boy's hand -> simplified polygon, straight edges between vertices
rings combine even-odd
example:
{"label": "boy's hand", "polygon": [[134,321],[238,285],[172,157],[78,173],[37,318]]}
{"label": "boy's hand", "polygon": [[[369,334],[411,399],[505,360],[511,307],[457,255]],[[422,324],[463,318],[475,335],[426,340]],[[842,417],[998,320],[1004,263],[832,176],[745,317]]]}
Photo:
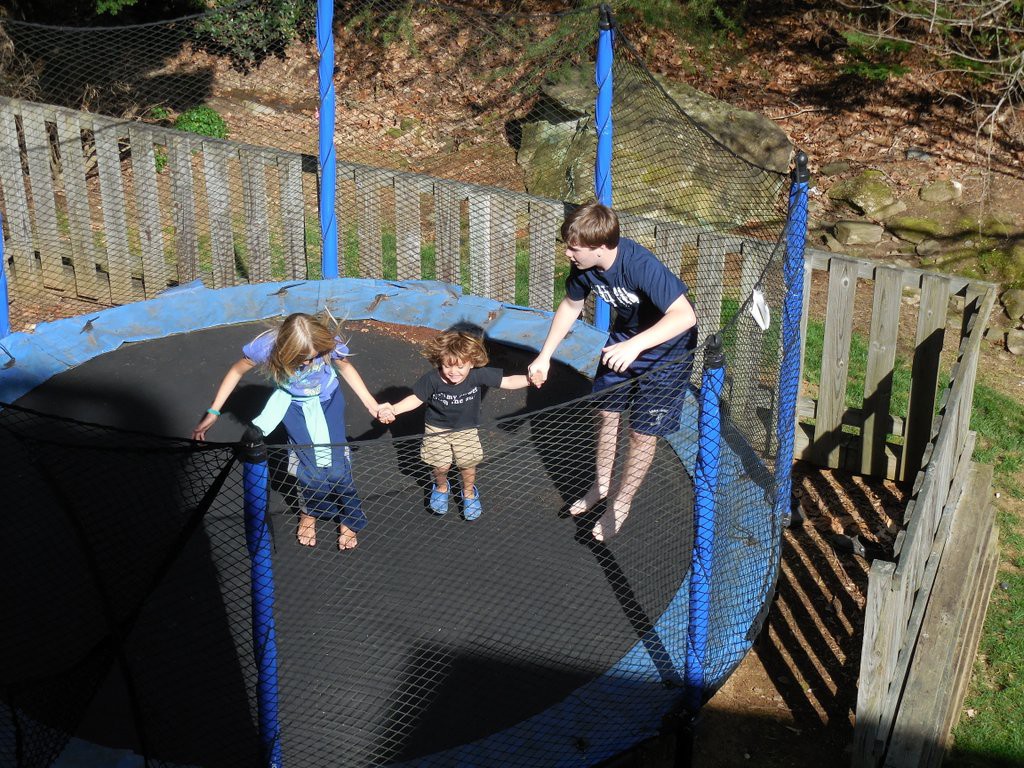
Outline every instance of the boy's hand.
{"label": "boy's hand", "polygon": [[396,417],[394,411],[394,406],[390,403],[381,404],[377,412],[376,417],[382,424],[389,424],[395,421]]}
{"label": "boy's hand", "polygon": [[614,372],[620,373],[628,369],[644,349],[639,347],[631,339],[607,346],[602,351],[602,363]]}
{"label": "boy's hand", "polygon": [[550,361],[537,358],[528,366],[527,373],[527,377],[531,385],[540,388],[546,381],[550,366]]}

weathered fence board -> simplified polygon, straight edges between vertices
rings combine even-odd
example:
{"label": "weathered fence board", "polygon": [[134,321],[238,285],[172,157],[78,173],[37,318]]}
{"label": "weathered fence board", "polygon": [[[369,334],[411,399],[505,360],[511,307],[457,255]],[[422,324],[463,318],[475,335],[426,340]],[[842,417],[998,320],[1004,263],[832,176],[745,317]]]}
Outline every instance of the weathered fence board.
{"label": "weathered fence board", "polygon": [[[990,505],[987,501],[992,475],[991,467],[975,465],[964,487],[964,495],[969,503],[959,508],[962,514],[949,514],[952,521],[947,538],[958,545],[946,547],[930,593],[920,635],[907,676],[906,693],[894,723],[890,746],[884,765],[888,768],[907,768],[932,764],[929,752],[946,737],[940,731],[946,720],[943,710],[949,705],[948,691],[951,687],[952,665],[969,603],[961,599],[963,594],[973,595],[977,589],[981,565],[985,558],[993,521]],[[984,505],[979,516],[968,515],[965,508],[979,501]]]}
{"label": "weathered fence board", "polygon": [[471,289],[475,294],[490,296],[494,289],[491,278],[492,262],[490,257],[491,243],[492,197],[487,193],[471,193],[468,200],[468,239]]}
{"label": "weathered fence board", "polygon": [[723,297],[724,299],[723,278],[726,256],[726,241],[722,237],[711,234],[701,234],[698,243],[698,257],[696,273],[696,285],[692,288],[694,308],[698,323],[697,338],[697,353],[694,360],[692,379],[695,383],[699,381],[702,375],[704,359],[703,347],[709,336],[721,327]]}
{"label": "weathered fence board", "polygon": [[36,234],[36,247],[40,255],[44,286],[70,292],[74,287],[73,281],[64,271],[63,256],[71,256],[66,241],[59,232],[55,193],[51,168],[51,142],[43,110],[28,104],[22,104],[22,126],[24,135],[34,216],[33,221]]}
{"label": "weathered fence board", "polygon": [[831,322],[827,323],[821,362],[817,417],[814,429],[814,453],[821,466],[838,467],[842,428],[842,415],[845,409],[846,389],[849,371],[849,358],[852,333],[854,300],[857,286],[856,263],[849,259],[836,257],[829,263],[828,304]]}
{"label": "weathered fence board", "polygon": [[380,279],[383,274],[383,253],[382,244],[383,218],[381,208],[381,191],[384,181],[379,174],[363,172],[355,175],[356,206],[359,252],[359,272],[362,277]]}
{"label": "weathered fence board", "polygon": [[861,431],[861,471],[866,474],[883,475],[888,463],[885,453],[886,436],[889,430],[892,381],[900,323],[900,309],[902,296],[901,277],[898,269],[881,267],[876,271],[864,388],[863,423]]}
{"label": "weathered fence board", "polygon": [[[749,306],[742,304],[736,322],[736,336],[734,360],[748,370],[735,372],[732,394],[731,411],[739,421],[738,414],[743,414],[742,422],[751,438],[763,436],[764,442],[756,446],[760,450],[771,452],[775,437],[774,425],[756,424],[758,404],[754,395],[759,384],[772,384],[758,381],[754,372],[762,369],[762,359],[767,341],[766,332],[759,327],[749,311]],[[739,291],[742,303],[759,285],[759,281],[773,253],[773,244],[750,240],[737,243],[742,264]]]}
{"label": "weathered fence board", "polygon": [[196,214],[196,198],[192,165],[191,140],[184,136],[171,136],[168,145],[168,167],[173,205],[174,238],[177,276],[180,283],[186,283],[195,280],[198,276],[198,239],[199,235]]}
{"label": "weathered fence board", "polygon": [[305,240],[304,200],[302,184],[302,160],[300,154],[278,158],[284,256],[287,279],[304,279],[307,275],[307,264]]}
{"label": "weathered fence board", "polygon": [[65,192],[69,233],[72,245],[75,286],[77,296],[107,302],[111,300],[109,286],[105,280],[101,280],[97,268],[99,260],[89,209],[81,126],[77,115],[61,112],[56,115],[61,164],[61,174]]}
{"label": "weathered fence board", "polygon": [[436,275],[437,279],[445,282],[460,283],[460,232],[461,226],[460,199],[456,194],[453,185],[446,183],[437,183],[434,190],[435,200],[435,231]]}
{"label": "weathered fence board", "polygon": [[20,157],[20,145],[15,115],[12,111],[0,110],[0,184],[3,190],[6,212],[3,228],[7,237],[6,252],[14,265],[18,283],[30,291],[43,289],[43,284],[40,265],[36,260],[34,253],[31,218]]}
{"label": "weathered fence board", "polygon": [[562,206],[539,201],[529,202],[529,249],[530,253],[529,272],[529,300],[531,306],[546,310],[554,309],[555,244],[563,217]]}
{"label": "weathered fence board", "polygon": [[420,189],[415,181],[405,176],[397,176],[394,183],[395,195],[397,280],[419,279],[422,275],[421,261],[422,233],[421,224],[422,218]]}
{"label": "weathered fence board", "polygon": [[893,623],[887,620],[895,610],[897,593],[893,589],[895,564],[876,559],[871,565],[868,586],[867,602],[876,608],[865,615],[860,663],[860,684],[857,701],[856,716],[857,727],[853,748],[854,760],[851,768],[868,768],[875,765],[885,744],[878,734],[883,704],[888,688],[888,675],[896,661],[900,645],[899,638],[893,634]]}
{"label": "weathered fence board", "polygon": [[127,230],[126,205],[120,155],[120,136],[122,128],[113,125],[94,129],[93,135],[96,153],[106,248],[106,264],[108,272],[111,298],[116,303],[125,303],[136,300],[137,295],[132,282],[133,261],[129,248]]}
{"label": "weathered fence board", "polygon": [[241,151],[240,156],[243,182],[242,187],[243,197],[244,223],[248,277],[249,282],[254,283],[271,281],[271,259],[270,236],[265,160],[259,153],[252,151]]}
{"label": "weathered fence board", "polygon": [[940,275],[925,275],[922,280],[921,300],[911,381],[912,385],[907,415],[908,433],[903,478],[911,477],[920,466],[924,448],[931,438],[939,370],[949,299],[949,283]]}
{"label": "weathered fence board", "polygon": [[227,287],[236,284],[236,273],[234,239],[232,223],[232,201],[229,162],[238,155],[221,142],[203,142],[203,174],[205,185],[208,224],[210,233],[212,284],[214,288]]}
{"label": "weathered fence board", "polygon": [[133,124],[129,128],[129,140],[131,148],[132,176],[142,261],[144,291],[147,298],[151,298],[168,286],[172,280],[165,258],[163,232],[161,221],[161,208],[155,171],[157,162],[152,132],[142,126]]}
{"label": "weathered fence board", "polygon": [[501,302],[514,303],[516,299],[516,230],[517,200],[497,198],[493,203],[491,211],[491,224],[489,234],[490,247],[487,258],[490,262],[490,271],[492,290],[488,295]]}

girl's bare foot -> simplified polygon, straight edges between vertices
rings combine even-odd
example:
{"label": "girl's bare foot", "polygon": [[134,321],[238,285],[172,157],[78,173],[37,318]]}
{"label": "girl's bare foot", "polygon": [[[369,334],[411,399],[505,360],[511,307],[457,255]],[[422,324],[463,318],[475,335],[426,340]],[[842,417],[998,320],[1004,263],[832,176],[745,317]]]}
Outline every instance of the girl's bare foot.
{"label": "girl's bare foot", "polygon": [[597,541],[605,542],[618,534],[621,530],[630,512],[631,505],[618,505],[614,502],[610,502],[606,510],[595,525],[592,532],[594,537]]}
{"label": "girl's bare foot", "polygon": [[347,550],[355,548],[358,543],[356,533],[343,524],[339,526],[339,531],[338,544],[339,550]]}
{"label": "girl's bare foot", "polygon": [[297,537],[298,543],[303,546],[312,547],[316,546],[316,529],[315,518],[310,515],[300,514],[299,522],[297,532]]}
{"label": "girl's bare foot", "polygon": [[604,499],[607,494],[607,490],[603,491],[595,484],[587,491],[585,495],[571,504],[569,508],[570,515],[575,516],[583,515],[593,509]]}

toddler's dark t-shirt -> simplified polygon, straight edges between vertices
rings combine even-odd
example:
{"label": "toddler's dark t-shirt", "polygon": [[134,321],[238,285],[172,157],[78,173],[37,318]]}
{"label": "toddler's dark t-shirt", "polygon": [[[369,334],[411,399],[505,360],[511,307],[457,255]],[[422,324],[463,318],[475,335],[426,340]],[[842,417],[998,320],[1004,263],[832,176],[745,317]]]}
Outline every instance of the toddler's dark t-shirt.
{"label": "toddler's dark t-shirt", "polygon": [[455,385],[445,382],[438,370],[432,370],[417,380],[413,387],[414,394],[426,405],[425,423],[430,426],[442,429],[463,429],[478,426],[482,388],[499,386],[504,375],[502,369],[492,367],[472,368],[465,380]]}

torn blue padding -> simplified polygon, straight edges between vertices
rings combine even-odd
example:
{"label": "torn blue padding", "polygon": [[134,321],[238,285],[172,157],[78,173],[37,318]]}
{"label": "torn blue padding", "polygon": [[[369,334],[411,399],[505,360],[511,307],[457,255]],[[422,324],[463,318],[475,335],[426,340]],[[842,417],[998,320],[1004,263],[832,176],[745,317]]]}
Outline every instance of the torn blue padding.
{"label": "torn blue padding", "polygon": [[[34,333],[15,333],[4,342],[16,359],[14,366],[0,372],[0,400],[10,403],[55,374],[127,343],[225,325],[256,321],[300,311],[315,312],[327,307],[340,320],[364,320],[442,329],[463,321],[478,325],[496,342],[528,349],[541,348],[553,314],[462,294],[460,287],[432,281],[397,282],[343,278],[334,280],[263,284],[212,290],[190,284],[169,291],[152,300],[40,325]],[[609,758],[660,732],[663,717],[678,703],[683,689],[673,678],[684,668],[689,580],[687,576],[651,632],[631,648],[615,665],[556,705],[500,733],[415,761],[420,766],[473,766],[518,763],[526,765],[571,766],[590,765]],[[719,620],[710,633],[723,645],[707,669],[707,686],[716,688],[751,647],[747,634],[763,606],[746,595],[716,595],[713,613]],[[593,376],[606,335],[579,321],[556,351],[555,360]],[[714,558],[742,558],[761,571],[771,569],[774,542],[752,542],[739,535],[718,536]],[[719,487],[737,484],[741,498],[760,499],[764,494],[731,446],[742,443],[740,438],[723,444]],[[697,404],[693,393],[688,393],[678,431],[666,438],[693,477],[697,442]],[[738,526],[753,530],[771,510],[767,502],[748,505]],[[596,726],[595,712],[604,717]]]}

